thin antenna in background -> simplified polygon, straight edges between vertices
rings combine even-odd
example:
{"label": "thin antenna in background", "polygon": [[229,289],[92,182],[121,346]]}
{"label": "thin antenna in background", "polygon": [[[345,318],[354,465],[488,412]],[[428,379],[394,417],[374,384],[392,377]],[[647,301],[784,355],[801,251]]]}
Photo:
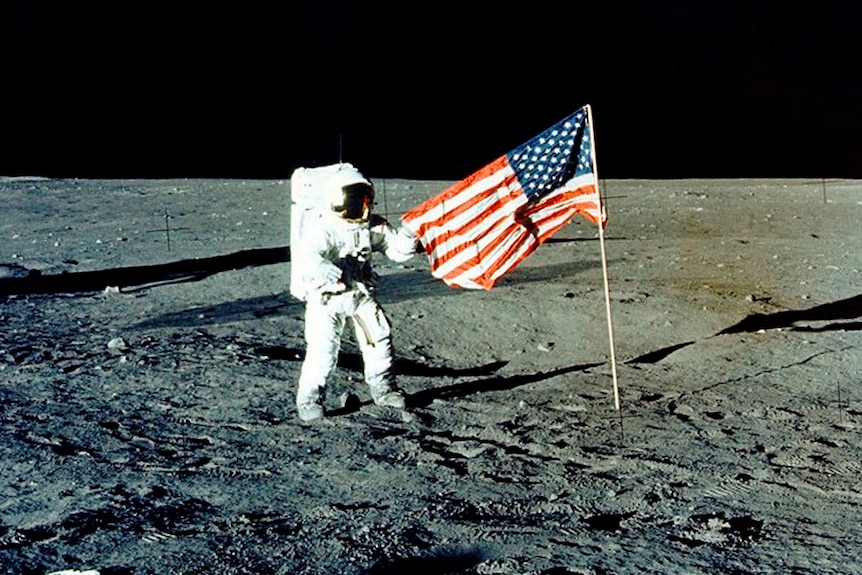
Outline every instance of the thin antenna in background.
{"label": "thin antenna in background", "polygon": [[384,217],[389,217],[389,214],[387,196],[386,181],[384,178],[382,181],[382,190],[384,209]]}

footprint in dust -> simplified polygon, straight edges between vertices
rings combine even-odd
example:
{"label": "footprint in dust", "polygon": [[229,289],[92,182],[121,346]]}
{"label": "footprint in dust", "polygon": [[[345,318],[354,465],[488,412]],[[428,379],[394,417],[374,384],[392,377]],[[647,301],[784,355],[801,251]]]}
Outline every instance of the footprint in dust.
{"label": "footprint in dust", "polygon": [[668,536],[669,540],[683,544],[689,547],[698,547],[711,544],[716,545],[728,545],[736,547],[744,547],[759,542],[763,536],[763,521],[750,516],[728,517],[723,513],[711,513],[691,516],[677,533],[673,533]]}

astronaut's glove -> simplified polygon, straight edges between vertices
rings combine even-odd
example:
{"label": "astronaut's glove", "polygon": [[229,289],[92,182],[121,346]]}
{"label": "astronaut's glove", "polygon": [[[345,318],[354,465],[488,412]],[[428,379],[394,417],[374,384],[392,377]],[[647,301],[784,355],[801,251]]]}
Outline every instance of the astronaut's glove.
{"label": "astronaut's glove", "polygon": [[407,256],[411,256],[423,249],[419,240],[411,230],[407,226],[402,226],[398,231],[395,237],[394,242],[397,251]]}
{"label": "astronaut's glove", "polygon": [[324,285],[320,287],[317,291],[322,294],[327,295],[335,294],[343,292],[347,289],[345,283],[341,281],[338,281],[333,283]]}
{"label": "astronaut's glove", "polygon": [[[347,291],[347,286],[340,278],[340,273],[339,277],[334,281],[326,283],[317,282],[310,291],[312,293],[319,299],[320,303],[326,304],[332,296]],[[330,278],[335,276],[329,275]]]}
{"label": "astronaut's glove", "polygon": [[322,288],[341,283],[342,275],[342,270],[337,266],[329,262],[325,262],[315,269],[313,274],[313,278],[308,281],[309,289],[313,291],[322,291]]}

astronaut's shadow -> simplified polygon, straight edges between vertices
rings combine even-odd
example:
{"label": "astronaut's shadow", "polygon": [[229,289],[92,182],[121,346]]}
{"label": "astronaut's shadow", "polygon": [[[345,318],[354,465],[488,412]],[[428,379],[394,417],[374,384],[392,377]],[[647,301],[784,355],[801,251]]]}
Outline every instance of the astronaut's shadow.
{"label": "astronaut's shadow", "polygon": [[[564,367],[545,372],[541,371],[528,374],[521,374],[504,377],[500,376],[483,378],[437,387],[424,389],[406,396],[406,405],[408,409],[429,407],[437,399],[448,400],[462,398],[482,393],[511,390],[518,387],[574,372],[588,370],[603,365],[603,363],[590,363]],[[433,368],[433,371],[450,375],[454,373],[461,375],[489,375],[506,365],[507,361],[497,361],[483,366],[458,370],[450,368]],[[354,413],[364,405],[370,405],[370,401],[356,401],[334,410],[328,414],[333,417]],[[421,366],[420,372],[413,375],[429,375],[428,366],[415,362],[403,361],[396,362],[396,366],[415,365]],[[398,375],[412,375],[402,371]]]}
{"label": "astronaut's shadow", "polygon": [[[447,400],[461,398],[481,393],[510,390],[524,385],[546,380],[559,376],[579,371],[583,372],[604,364],[599,362],[597,363],[577,364],[546,371],[508,376],[498,376],[472,380],[434,388],[425,389],[409,395],[407,399],[407,407],[428,407],[434,400],[441,399]],[[509,362],[497,362],[488,366],[500,365],[497,369]]]}
{"label": "astronaut's shadow", "polygon": [[[394,370],[397,376],[412,377],[447,377],[451,378],[466,377],[475,378],[470,380],[443,386],[423,389],[407,396],[407,407],[427,407],[438,399],[448,400],[466,397],[480,393],[509,390],[528,384],[575,372],[582,372],[601,366],[603,362],[579,364],[558,368],[552,370],[508,376],[493,376],[496,372],[507,365],[508,361],[497,361],[477,366],[462,368],[446,366],[433,366],[426,363],[404,358],[396,358],[394,362]],[[276,360],[300,361],[304,360],[304,350],[279,346],[256,348],[257,354]],[[341,350],[337,360],[337,367],[359,373],[363,372],[362,358],[359,353]],[[343,415],[357,410],[363,403],[359,403],[336,410],[332,415]]]}
{"label": "astronaut's shadow", "polygon": [[[475,367],[458,368],[446,366],[433,366],[426,363],[404,358],[395,358],[394,363],[394,372],[399,376],[432,377],[474,377],[491,375],[506,365],[508,361],[498,361]],[[304,360],[305,353],[303,349],[280,346],[257,347],[255,353],[270,359],[279,360],[296,361],[300,362]],[[361,354],[356,352],[341,350],[338,356],[336,367],[363,374],[363,362]]]}

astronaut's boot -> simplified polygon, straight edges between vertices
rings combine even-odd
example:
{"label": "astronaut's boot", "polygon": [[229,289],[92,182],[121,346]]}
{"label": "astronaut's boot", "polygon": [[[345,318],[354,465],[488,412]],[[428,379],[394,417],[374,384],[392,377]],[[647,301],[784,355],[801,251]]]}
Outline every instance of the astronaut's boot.
{"label": "astronaut's boot", "polygon": [[[396,386],[395,379],[392,375],[391,370],[391,363],[388,358],[388,354],[381,363],[375,363],[372,356],[367,356],[365,375],[371,397],[375,405],[400,409],[405,409],[406,405],[406,401],[404,393]],[[378,366],[382,366],[382,369],[374,369]]]}
{"label": "astronaut's boot", "polygon": [[393,389],[378,395],[371,394],[375,404],[379,406],[389,407],[399,409],[404,409],[406,406],[406,399],[403,393],[397,389]]}
{"label": "astronaut's boot", "polygon": [[307,422],[322,418],[325,415],[323,405],[319,402],[311,402],[297,403],[297,409],[298,417],[303,421]]}
{"label": "astronaut's boot", "polygon": [[375,405],[400,409],[405,409],[406,405],[406,399],[404,393],[398,388],[388,375],[385,377],[373,379],[369,386],[370,394]]}
{"label": "astronaut's boot", "polygon": [[333,341],[332,334],[324,332],[325,339],[323,345],[319,344],[320,335],[307,328],[306,337],[309,342],[307,346],[305,359],[301,368],[296,391],[296,405],[299,418],[306,422],[322,418],[325,414],[324,406],[326,391],[326,380],[334,365],[338,352],[337,342],[338,344],[337,334]]}
{"label": "astronaut's boot", "polygon": [[300,386],[297,392],[296,401],[297,412],[298,416],[302,421],[307,422],[322,418],[325,414],[323,403],[323,393],[321,388],[317,387],[313,387],[310,389]]}

